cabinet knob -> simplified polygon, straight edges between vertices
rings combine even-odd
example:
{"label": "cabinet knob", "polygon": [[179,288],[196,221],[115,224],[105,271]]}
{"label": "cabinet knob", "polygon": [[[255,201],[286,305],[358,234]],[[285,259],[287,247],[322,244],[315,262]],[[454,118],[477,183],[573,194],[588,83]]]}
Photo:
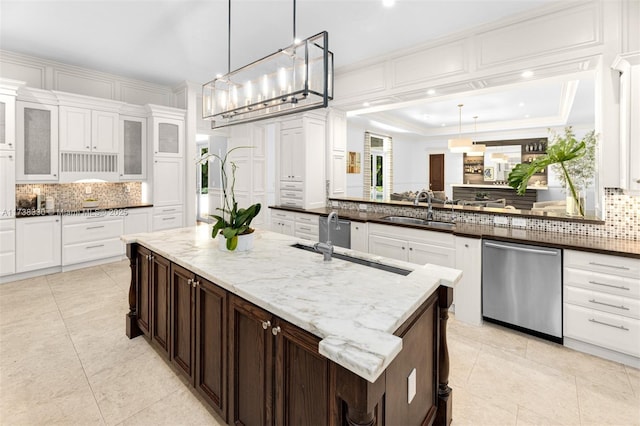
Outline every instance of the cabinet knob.
{"label": "cabinet knob", "polygon": [[53,174],[54,177],[58,176],[56,175],[58,174]]}
{"label": "cabinet knob", "polygon": [[199,286],[200,285],[199,281],[195,281],[194,279],[193,283],[193,287],[195,288]]}
{"label": "cabinet knob", "polygon": [[405,247],[402,247],[402,250],[405,250]]}
{"label": "cabinet knob", "polygon": [[263,321],[262,324],[262,328],[266,330],[267,328],[271,326],[271,322],[269,321]]}
{"label": "cabinet knob", "polygon": [[275,337],[281,330],[280,326],[279,326],[276,327],[272,328],[272,333]]}
{"label": "cabinet knob", "polygon": [[87,149],[90,149],[90,146],[86,146]]}
{"label": "cabinet knob", "polygon": [[11,155],[8,156],[9,159],[13,159],[13,156]]}
{"label": "cabinet knob", "polygon": [[414,249],[410,247],[409,250],[412,251]]}
{"label": "cabinet knob", "polygon": [[188,285],[193,286],[193,281],[192,279],[188,279]]}
{"label": "cabinet knob", "polygon": [[467,244],[464,245],[466,249],[467,248],[470,246]]}
{"label": "cabinet knob", "polygon": [[92,147],[95,149],[97,149],[97,146]]}

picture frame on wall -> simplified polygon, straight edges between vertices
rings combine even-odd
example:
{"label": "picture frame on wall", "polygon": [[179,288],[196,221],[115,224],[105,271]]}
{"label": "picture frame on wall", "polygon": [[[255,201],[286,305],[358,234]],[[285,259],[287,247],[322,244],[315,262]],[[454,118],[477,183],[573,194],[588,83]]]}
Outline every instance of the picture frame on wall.
{"label": "picture frame on wall", "polygon": [[484,181],[495,181],[495,172],[494,167],[490,166],[484,168]]}
{"label": "picture frame on wall", "polygon": [[357,174],[361,173],[361,156],[360,152],[349,151],[347,157],[346,172],[352,174]]}

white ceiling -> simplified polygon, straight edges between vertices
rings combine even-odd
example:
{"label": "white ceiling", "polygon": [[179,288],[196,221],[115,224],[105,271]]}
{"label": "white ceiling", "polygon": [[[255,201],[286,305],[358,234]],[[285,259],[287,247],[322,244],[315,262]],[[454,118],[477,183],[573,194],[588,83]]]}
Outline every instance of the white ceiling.
{"label": "white ceiling", "polygon": [[[184,80],[202,83],[227,70],[227,0],[0,0],[0,48],[16,52],[166,85],[174,85]],[[392,8],[383,7],[382,0],[297,0],[297,36],[302,39],[327,29],[336,68],[412,46],[551,4],[569,0],[397,0]],[[558,81],[512,86],[486,92],[479,90],[470,94],[441,97],[358,111],[372,126],[377,121],[420,135],[441,135],[458,133],[458,103],[463,103],[463,130],[472,131],[476,114],[479,131],[509,128],[530,128],[545,122],[544,126],[593,121],[593,80],[585,79],[578,84]],[[231,0],[231,69],[237,68],[289,45],[293,37],[293,0]]]}

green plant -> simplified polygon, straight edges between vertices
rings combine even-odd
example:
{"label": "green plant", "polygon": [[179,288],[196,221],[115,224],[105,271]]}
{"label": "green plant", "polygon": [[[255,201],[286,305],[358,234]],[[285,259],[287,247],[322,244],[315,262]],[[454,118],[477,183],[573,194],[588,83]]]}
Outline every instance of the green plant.
{"label": "green plant", "polygon": [[[596,137],[594,131],[589,132],[580,142],[576,139],[571,127],[566,127],[563,135],[553,134],[553,141],[549,144],[546,155],[540,156],[530,163],[524,163],[518,164],[513,168],[508,177],[508,185],[517,190],[518,195],[524,195],[531,177],[548,167],[554,165],[556,169],[560,171],[561,181],[569,192],[579,209],[579,214],[584,216],[584,207],[580,201],[577,187],[572,180],[572,174],[582,186],[589,183],[595,174],[595,149]],[[585,162],[580,160],[586,157]]]}
{"label": "green plant", "polygon": [[226,239],[226,246],[228,250],[235,250],[238,243],[238,236],[254,232],[254,229],[250,227],[252,220],[259,214],[261,207],[260,203],[253,204],[247,208],[239,208],[235,198],[234,188],[236,179],[235,174],[237,166],[233,161],[229,161],[231,168],[231,178],[229,182],[227,171],[227,167],[228,157],[230,153],[238,149],[252,147],[240,146],[230,150],[222,157],[212,153],[207,153],[200,158],[197,162],[204,162],[213,157],[220,161],[221,175],[221,183],[223,195],[223,203],[222,207],[216,209],[222,211],[222,215],[209,215],[216,220],[212,230],[212,238],[216,238],[217,234],[222,234]]}

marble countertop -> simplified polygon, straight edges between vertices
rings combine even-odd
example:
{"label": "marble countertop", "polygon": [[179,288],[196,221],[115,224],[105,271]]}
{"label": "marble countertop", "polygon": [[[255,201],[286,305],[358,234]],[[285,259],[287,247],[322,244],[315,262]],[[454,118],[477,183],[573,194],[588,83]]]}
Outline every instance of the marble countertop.
{"label": "marble countertop", "polygon": [[310,245],[310,242],[268,231],[256,230],[254,248],[248,252],[224,252],[218,249],[218,241],[210,238],[210,226],[202,225],[194,227],[122,236],[125,243],[138,243],[287,321],[321,338],[318,349],[322,355],[371,382],[375,381],[402,349],[402,339],[393,334],[440,285],[452,287],[461,279],[462,271],[429,264],[422,266],[336,247],[335,252],[366,259],[412,271],[409,275],[404,276],[339,259],[324,263],[322,255],[293,247],[295,243]]}
{"label": "marble countertop", "polygon": [[370,222],[393,226],[398,226],[440,232],[451,233],[455,235],[473,238],[488,238],[503,241],[555,247],[565,249],[572,249],[604,254],[635,258],[640,258],[640,241],[629,240],[565,233],[504,227],[457,222],[452,229],[433,228],[417,225],[392,223],[381,219],[389,214],[326,207],[306,210],[277,206],[272,206],[271,208],[305,213],[316,214],[321,216],[326,215],[333,211],[337,212],[340,218],[363,222]]}

